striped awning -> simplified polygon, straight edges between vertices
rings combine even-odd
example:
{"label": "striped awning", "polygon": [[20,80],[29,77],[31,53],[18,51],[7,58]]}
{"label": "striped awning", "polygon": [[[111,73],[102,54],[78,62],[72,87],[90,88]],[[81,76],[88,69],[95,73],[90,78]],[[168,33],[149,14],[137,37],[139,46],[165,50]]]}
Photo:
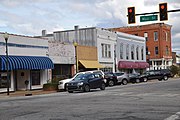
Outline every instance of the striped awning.
{"label": "striped awning", "polygon": [[[9,70],[28,69],[53,69],[54,67],[54,65],[51,59],[47,57],[31,56],[8,56],[8,68]],[[5,55],[1,55],[0,58],[0,70],[6,70],[6,57]]]}

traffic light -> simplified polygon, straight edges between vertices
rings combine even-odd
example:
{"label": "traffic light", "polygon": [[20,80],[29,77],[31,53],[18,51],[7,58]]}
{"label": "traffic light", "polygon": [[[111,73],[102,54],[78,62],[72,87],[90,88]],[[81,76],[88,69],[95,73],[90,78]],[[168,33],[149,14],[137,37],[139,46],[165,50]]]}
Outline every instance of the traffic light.
{"label": "traffic light", "polygon": [[167,7],[167,3],[161,3],[160,5],[159,3],[159,7],[160,17],[160,21],[168,20]]}
{"label": "traffic light", "polygon": [[128,7],[128,23],[130,24],[135,23],[135,7]]}

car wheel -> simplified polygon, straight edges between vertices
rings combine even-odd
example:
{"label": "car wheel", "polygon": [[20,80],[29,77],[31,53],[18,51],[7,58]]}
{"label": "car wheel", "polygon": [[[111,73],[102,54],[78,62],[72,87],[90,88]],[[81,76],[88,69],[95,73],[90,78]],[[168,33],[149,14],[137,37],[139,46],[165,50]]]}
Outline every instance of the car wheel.
{"label": "car wheel", "polygon": [[73,91],[68,91],[69,93],[73,93]]}
{"label": "car wheel", "polygon": [[140,79],[136,79],[136,83],[140,83]]}
{"label": "car wheel", "polygon": [[125,78],[123,81],[122,79],[122,84],[125,85],[127,85],[128,82]]}
{"label": "car wheel", "polygon": [[168,78],[169,77],[165,76],[163,77],[164,81],[168,80]]}
{"label": "car wheel", "polygon": [[64,91],[67,91],[67,83],[65,83],[64,87]]}
{"label": "car wheel", "polygon": [[112,80],[111,79],[108,83],[109,86],[114,86],[114,81]]}
{"label": "car wheel", "polygon": [[102,83],[100,88],[101,90],[105,90],[105,83]]}
{"label": "car wheel", "polygon": [[84,88],[84,92],[89,92],[90,90],[90,89],[89,85],[85,85]]}
{"label": "car wheel", "polygon": [[143,81],[146,82],[149,80],[147,78],[143,78]]}

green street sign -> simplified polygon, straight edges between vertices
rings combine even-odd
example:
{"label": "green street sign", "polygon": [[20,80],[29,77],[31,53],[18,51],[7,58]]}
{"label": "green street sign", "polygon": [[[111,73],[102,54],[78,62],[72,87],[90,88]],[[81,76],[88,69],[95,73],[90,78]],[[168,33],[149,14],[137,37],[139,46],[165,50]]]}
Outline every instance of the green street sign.
{"label": "green street sign", "polygon": [[149,16],[140,16],[140,22],[153,21],[159,20],[158,19],[158,15],[151,15]]}

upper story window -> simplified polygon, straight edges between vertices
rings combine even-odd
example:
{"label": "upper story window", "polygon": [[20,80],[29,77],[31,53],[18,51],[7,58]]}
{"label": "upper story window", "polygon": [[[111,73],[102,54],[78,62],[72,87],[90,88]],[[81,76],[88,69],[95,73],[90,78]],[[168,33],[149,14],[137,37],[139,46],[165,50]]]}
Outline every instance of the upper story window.
{"label": "upper story window", "polygon": [[144,58],[144,50],[142,46],[141,51],[141,57],[143,61]]}
{"label": "upper story window", "polygon": [[133,35],[138,36],[137,32],[136,34]]}
{"label": "upper story window", "polygon": [[148,55],[148,47],[146,47],[146,55]]}
{"label": "upper story window", "polygon": [[131,48],[131,59],[134,60],[134,45],[132,45]]}
{"label": "upper story window", "polygon": [[111,48],[110,44],[101,44],[102,52],[102,57],[109,58],[111,58]]}
{"label": "upper story window", "polygon": [[138,61],[139,59],[139,47],[137,45],[136,50],[136,55]]}
{"label": "upper story window", "polygon": [[166,50],[164,51],[166,51],[166,55],[170,55],[169,54],[168,46],[166,46]]}
{"label": "upper story window", "polygon": [[156,30],[154,33],[154,41],[158,41],[158,32]]}
{"label": "upper story window", "polygon": [[159,50],[158,52],[158,47],[156,45],[155,50],[155,54],[158,55],[159,53],[158,54]]}
{"label": "upper story window", "polygon": [[123,43],[121,43],[120,46],[120,59],[123,59]]}
{"label": "upper story window", "polygon": [[126,58],[128,61],[129,57],[129,45],[127,43],[126,50]]}
{"label": "upper story window", "polygon": [[145,31],[144,36],[146,41],[148,41],[148,33],[146,32]]}
{"label": "upper story window", "polygon": [[168,34],[169,33],[165,32],[165,40],[168,41]]}

